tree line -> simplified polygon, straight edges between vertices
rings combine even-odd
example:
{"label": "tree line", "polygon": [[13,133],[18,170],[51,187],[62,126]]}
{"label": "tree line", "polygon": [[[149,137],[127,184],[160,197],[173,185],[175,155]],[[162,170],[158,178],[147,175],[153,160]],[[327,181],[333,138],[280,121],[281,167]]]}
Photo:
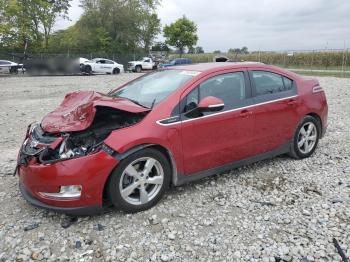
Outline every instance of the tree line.
{"label": "tree line", "polygon": [[[156,12],[161,0],[80,0],[83,13],[76,23],[68,28],[54,32],[54,26],[58,19],[69,19],[68,12],[71,5],[71,0],[0,0],[0,51],[22,52],[27,46],[30,52],[73,53],[128,53],[147,52],[151,49],[158,51],[171,51],[169,46],[174,47],[176,52],[183,54],[187,49],[189,53],[200,53],[204,52],[203,48],[195,46],[198,40],[196,24],[184,16],[173,23],[162,28],[160,20]],[[166,41],[155,43],[155,39],[162,31]]]}

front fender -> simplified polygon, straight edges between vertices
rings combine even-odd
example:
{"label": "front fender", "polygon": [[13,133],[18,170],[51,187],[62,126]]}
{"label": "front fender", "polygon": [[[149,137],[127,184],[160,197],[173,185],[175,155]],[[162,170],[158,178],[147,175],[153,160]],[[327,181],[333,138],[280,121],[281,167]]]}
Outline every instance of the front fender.
{"label": "front fender", "polygon": [[[182,151],[180,136],[178,130],[174,129],[163,128],[159,129],[152,129],[160,132],[155,134],[153,130],[153,136],[146,134],[150,134],[145,129],[141,128],[132,128],[132,127],[114,131],[105,141],[105,145],[112,150],[110,151],[116,159],[120,161],[132,154],[147,147],[156,146],[161,148],[167,152],[169,158],[170,158],[173,169],[173,175],[176,179],[177,174],[183,174],[183,166]],[[145,131],[141,133],[139,130]]]}

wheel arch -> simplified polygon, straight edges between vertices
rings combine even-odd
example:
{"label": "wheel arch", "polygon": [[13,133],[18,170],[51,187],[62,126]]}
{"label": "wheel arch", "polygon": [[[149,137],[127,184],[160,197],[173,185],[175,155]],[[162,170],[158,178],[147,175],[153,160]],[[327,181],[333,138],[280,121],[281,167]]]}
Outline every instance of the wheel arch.
{"label": "wheel arch", "polygon": [[[168,160],[172,171],[170,182],[170,185],[176,185],[178,180],[178,176],[175,159],[171,151],[167,148],[162,145],[158,144],[142,144],[133,147],[129,149],[125,152],[120,154],[119,153],[113,154],[113,157],[117,159],[119,161],[121,161],[131,155],[143,149],[148,148],[154,148],[164,154]],[[105,181],[103,188],[103,194],[102,198],[105,199],[106,197],[106,189],[112,174],[117,167],[119,165],[116,165],[112,170]]]}
{"label": "wheel arch", "polygon": [[306,115],[306,116],[310,116],[314,118],[318,121],[320,125],[319,126],[321,130],[320,130],[322,135],[323,131],[323,125],[321,117],[316,113],[315,112],[311,112],[307,114]]}

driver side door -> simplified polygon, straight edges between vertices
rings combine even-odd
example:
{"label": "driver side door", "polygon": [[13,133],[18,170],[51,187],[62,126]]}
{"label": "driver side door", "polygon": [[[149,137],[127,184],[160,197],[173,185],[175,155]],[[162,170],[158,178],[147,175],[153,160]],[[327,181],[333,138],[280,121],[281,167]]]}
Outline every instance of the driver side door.
{"label": "driver side door", "polygon": [[143,66],[142,64],[143,69],[145,69],[149,70],[153,68],[153,67],[151,59],[147,59],[143,61]]}
{"label": "driver side door", "polygon": [[[228,164],[248,157],[253,154],[253,140],[254,116],[249,108],[243,108],[252,104],[251,91],[247,72],[243,71],[236,71],[212,76],[206,79],[191,91],[183,96],[181,106],[181,132],[185,174],[190,175],[198,172]],[[224,109],[218,112],[206,112],[196,116],[191,116],[190,112],[197,107],[200,100],[208,96],[212,96],[221,99],[224,103]]]}

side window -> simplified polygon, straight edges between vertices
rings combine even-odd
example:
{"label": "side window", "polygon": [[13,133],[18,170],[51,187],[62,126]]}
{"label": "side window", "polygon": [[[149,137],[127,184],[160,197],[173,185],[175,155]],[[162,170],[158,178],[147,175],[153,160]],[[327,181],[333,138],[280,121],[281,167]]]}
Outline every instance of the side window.
{"label": "side window", "polygon": [[223,100],[225,105],[225,109],[233,108],[240,104],[246,97],[246,93],[244,73],[242,72],[236,72],[234,73],[230,73],[216,76],[207,80],[200,85],[200,100],[208,96],[213,96]]}
{"label": "side window", "polygon": [[150,59],[146,59],[148,60],[144,60],[145,63],[150,63]]}
{"label": "side window", "polygon": [[199,100],[199,88],[197,87],[188,94],[186,98],[186,104],[185,102],[184,112],[187,112],[192,110],[198,106]]}
{"label": "side window", "polygon": [[212,96],[220,99],[224,101],[225,106],[224,110],[228,110],[240,106],[246,97],[245,78],[243,72],[235,72],[216,76],[208,79],[199,85],[200,86],[191,91],[187,96],[183,112],[187,112],[197,107],[200,100],[208,96]]}
{"label": "side window", "polygon": [[293,86],[293,81],[287,78],[275,73],[264,71],[252,71],[252,76],[255,86],[256,91],[256,95],[259,96],[269,94],[273,94],[285,91],[291,90]]}
{"label": "side window", "polygon": [[284,87],[285,87],[285,91],[290,90],[292,90],[293,86],[293,81],[290,79],[286,77],[283,77]]}

